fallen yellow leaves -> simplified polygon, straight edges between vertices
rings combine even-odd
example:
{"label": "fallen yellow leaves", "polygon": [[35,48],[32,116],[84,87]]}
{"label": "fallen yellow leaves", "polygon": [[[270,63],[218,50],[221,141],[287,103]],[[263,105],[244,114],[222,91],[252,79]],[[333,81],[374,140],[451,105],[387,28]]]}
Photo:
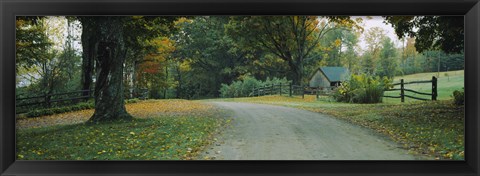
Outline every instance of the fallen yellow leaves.
{"label": "fallen yellow leaves", "polygon": [[211,105],[198,102],[185,100],[174,99],[172,100],[159,100],[145,101],[138,103],[130,104],[126,105],[126,108],[129,113],[135,117],[142,118],[148,118],[154,116],[162,115],[177,116],[184,115],[197,116],[201,114],[204,115],[213,109],[213,106]]}
{"label": "fallen yellow leaves", "polygon": [[[205,104],[200,102],[176,99],[172,100],[153,100],[141,101],[137,103],[126,104],[127,113],[128,112],[133,116],[137,118],[147,118],[159,116],[182,116],[186,115],[191,116],[198,116],[212,114],[213,105]],[[33,118],[17,119],[16,126],[19,129],[44,127],[58,125],[65,125],[82,123],[86,121],[93,115],[94,111],[93,108],[89,110],[84,110],[52,115]]]}

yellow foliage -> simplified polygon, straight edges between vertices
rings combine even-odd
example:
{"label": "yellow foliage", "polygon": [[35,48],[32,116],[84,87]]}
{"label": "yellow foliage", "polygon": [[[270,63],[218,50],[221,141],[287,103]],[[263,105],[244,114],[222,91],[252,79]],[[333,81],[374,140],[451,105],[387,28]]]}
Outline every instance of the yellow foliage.
{"label": "yellow foliage", "polygon": [[334,46],[337,47],[339,47],[342,43],[341,39],[336,39],[334,42]]}

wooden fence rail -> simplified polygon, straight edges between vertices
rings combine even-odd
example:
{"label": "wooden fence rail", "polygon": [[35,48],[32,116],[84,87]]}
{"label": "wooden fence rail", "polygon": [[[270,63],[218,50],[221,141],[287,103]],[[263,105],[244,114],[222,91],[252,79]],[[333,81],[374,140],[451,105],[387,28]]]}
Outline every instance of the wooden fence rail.
{"label": "wooden fence rail", "polygon": [[251,97],[254,96],[275,95],[274,94],[282,95],[286,94],[290,96],[297,95],[301,95],[303,99],[306,93],[307,94],[316,95],[317,99],[319,98],[320,94],[324,94],[320,92],[322,92],[327,89],[332,91],[334,87],[322,87],[324,88],[317,87],[319,88],[313,87],[307,87],[299,85],[294,85],[290,83],[291,84],[283,84],[267,85],[258,87],[254,87],[249,95],[247,95]]}
{"label": "wooden fence rail", "polygon": [[270,95],[274,95],[278,94],[279,95],[288,94],[289,96],[298,95],[302,95],[302,98],[304,98],[305,91],[305,87],[303,86],[298,85],[294,85],[290,84],[282,84],[266,85],[258,87],[253,87],[252,92],[248,95],[251,96],[259,96]]}
{"label": "wooden fence rail", "polygon": [[[394,86],[396,86],[400,85],[400,88],[395,88],[384,90],[387,91],[400,91],[400,92],[399,96],[391,96],[385,95],[382,97],[395,98],[400,98],[401,102],[405,102],[405,97],[406,97],[418,100],[437,100],[438,93],[437,88],[437,78],[433,75],[432,80],[416,81],[406,82],[402,79],[401,78],[400,83],[391,84]],[[428,93],[416,91],[411,89],[405,88],[405,85],[414,84],[421,84],[424,83],[431,83],[432,85],[431,93]],[[414,93],[422,95],[426,95],[431,96],[431,99],[422,98],[409,95],[405,95],[405,91]]]}
{"label": "wooden fence rail", "polygon": [[64,92],[60,93],[48,94],[26,97],[16,98],[16,114],[23,113],[33,110],[32,109],[50,108],[53,107],[64,106],[68,104],[74,104],[78,103],[82,101],[86,101],[93,97],[93,90],[80,90],[76,91]]}
{"label": "wooden fence rail", "polygon": [[[59,105],[68,103],[73,104],[77,103],[81,101],[86,101],[94,97],[93,96],[94,90],[77,90],[79,91],[74,91],[58,93],[41,95],[34,96],[28,97],[16,98],[16,104],[17,114],[22,113],[26,111],[30,108],[51,108],[53,104]],[[141,98],[146,96],[146,89],[139,89],[138,96],[130,98]]]}

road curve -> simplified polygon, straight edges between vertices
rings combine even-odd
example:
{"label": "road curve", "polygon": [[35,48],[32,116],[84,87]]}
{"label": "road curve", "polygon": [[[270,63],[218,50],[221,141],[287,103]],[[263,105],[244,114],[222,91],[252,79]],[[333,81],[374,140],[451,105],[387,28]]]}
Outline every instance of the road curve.
{"label": "road curve", "polygon": [[217,160],[412,160],[419,159],[409,153],[405,150],[401,149],[394,143],[370,130],[339,120],[323,114],[292,108],[278,106],[259,104],[232,102],[210,102],[214,105],[232,112],[233,120],[231,126],[225,130],[215,143],[210,146],[201,154],[199,160],[208,157]]}

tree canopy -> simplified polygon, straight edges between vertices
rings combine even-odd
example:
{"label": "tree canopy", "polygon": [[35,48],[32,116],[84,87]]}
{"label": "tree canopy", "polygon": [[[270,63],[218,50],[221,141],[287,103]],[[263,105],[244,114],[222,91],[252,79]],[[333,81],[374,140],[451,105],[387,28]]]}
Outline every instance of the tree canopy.
{"label": "tree canopy", "polygon": [[421,52],[429,50],[441,50],[447,53],[461,53],[464,49],[464,16],[385,16],[385,22],[390,24],[394,27],[395,31],[399,38],[410,37],[415,37],[415,46],[417,51]]}
{"label": "tree canopy", "polygon": [[[364,18],[325,16],[199,16],[191,17],[169,16],[123,16],[119,17],[99,16],[82,16],[78,17],[17,17],[16,23],[17,71],[18,93],[29,93],[43,95],[51,93],[82,90],[84,98],[89,96],[89,90],[94,90],[95,113],[89,121],[98,122],[131,118],[124,106],[124,100],[131,98],[147,98],[162,99],[175,98],[192,99],[221,97],[227,91],[229,95],[247,95],[255,85],[291,82],[296,85],[307,85],[311,75],[321,67],[346,67],[351,73],[392,78],[399,75],[426,72],[436,72],[448,70],[460,70],[464,68],[463,55],[463,21],[458,17],[428,16],[404,16],[386,17],[384,22],[392,25],[401,41],[389,37],[386,31],[376,26],[364,31]],[[230,86],[245,84],[248,86]]]}

